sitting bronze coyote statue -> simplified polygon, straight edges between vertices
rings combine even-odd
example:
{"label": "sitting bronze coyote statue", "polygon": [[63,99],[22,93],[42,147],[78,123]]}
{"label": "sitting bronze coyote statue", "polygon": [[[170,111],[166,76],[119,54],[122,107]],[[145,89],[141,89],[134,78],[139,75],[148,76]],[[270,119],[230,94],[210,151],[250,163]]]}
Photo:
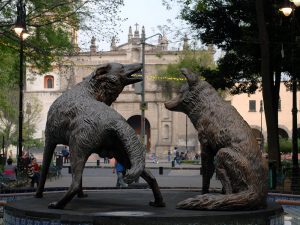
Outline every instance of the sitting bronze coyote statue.
{"label": "sitting bronze coyote statue", "polygon": [[141,69],[141,64],[123,65],[115,63],[111,63],[106,65],[102,65],[89,76],[72,88],[61,95],[51,106],[48,112],[45,134],[45,148],[43,156],[43,164],[40,181],[35,197],[42,197],[47,174],[54,151],[57,144],[69,145],[72,155],[70,161],[72,176],[72,183],[69,189],[60,200],[49,204],[49,208],[55,208],[62,209],[76,194],[83,195],[82,190],[82,174],[86,161],[92,153],[96,153],[103,157],[114,158],[122,164],[126,169],[124,177],[125,182],[130,183],[137,179],[140,175],[148,183],[153,192],[155,200],[149,204],[161,207],[165,205],[156,180],[150,172],[145,169],[145,160],[146,150],[139,140],[135,132],[128,124],[124,118],[109,106],[115,100],[126,85],[141,81],[143,78],[130,76]]}
{"label": "sitting bronze coyote statue", "polygon": [[177,208],[190,209],[217,210],[243,210],[263,208],[266,204],[267,190],[267,167],[251,129],[244,119],[240,115],[235,108],[221,98],[215,89],[208,83],[202,80],[198,80],[198,76],[187,71],[187,69],[182,69],[182,73],[187,78],[187,84],[182,87],[179,95],[173,99],[165,103],[165,107],[172,111],[184,112],[189,118],[198,132],[198,137],[203,149],[205,155],[203,184],[208,186],[213,170],[213,164],[215,167],[217,176],[221,181],[225,194],[205,194],[196,196],[177,203]]}

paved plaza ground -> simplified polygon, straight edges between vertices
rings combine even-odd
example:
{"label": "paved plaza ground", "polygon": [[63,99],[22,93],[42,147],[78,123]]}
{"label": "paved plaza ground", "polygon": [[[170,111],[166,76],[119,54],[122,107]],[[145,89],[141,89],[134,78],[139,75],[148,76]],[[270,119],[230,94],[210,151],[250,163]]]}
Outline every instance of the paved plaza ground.
{"label": "paved plaza ground", "polygon": [[[202,185],[202,179],[200,173],[200,169],[201,165],[197,164],[187,164],[175,165],[173,168],[172,162],[168,162],[167,160],[162,160],[158,163],[154,163],[150,160],[147,159],[146,166],[156,178],[159,185],[162,189],[179,189],[181,188],[188,189],[192,191],[199,191]],[[100,189],[115,188],[117,179],[116,175],[113,171],[113,164],[105,164],[101,158],[100,165],[97,165],[97,160],[89,160],[86,165],[83,176],[83,187],[89,189],[99,188]],[[71,183],[71,175],[69,172],[69,162],[63,165],[60,176],[56,178],[48,179],[45,186],[47,188],[68,188]],[[289,213],[285,217],[286,220],[285,225],[294,224],[300,225],[300,206],[298,207],[284,207],[285,212]],[[221,185],[214,175],[211,181],[211,189],[219,191],[221,190]],[[133,186],[142,187],[146,187],[145,181],[140,177],[138,184],[133,184]]]}
{"label": "paved plaza ground", "polygon": [[[159,185],[164,188],[169,187],[200,188],[202,185],[202,180],[200,174],[200,165],[183,164],[179,165],[172,166],[171,162],[164,161],[157,164],[147,160],[146,166],[152,173],[156,178]],[[111,164],[105,164],[101,162],[98,168],[96,162],[88,162],[84,171],[83,178],[83,187],[115,187],[117,179],[116,173],[113,173],[113,169]],[[69,187],[71,180],[71,174],[69,174],[69,164],[64,164],[64,167],[61,172],[61,176],[55,179],[47,180],[46,187]],[[220,182],[213,177],[211,184],[211,188],[216,189],[222,188]],[[159,174],[159,167],[163,168],[163,174]],[[140,177],[140,183],[145,183],[145,181]]]}
{"label": "paved plaza ground", "polygon": [[[146,168],[148,168],[156,178],[159,185],[162,189],[169,188],[185,188],[199,190],[202,185],[202,179],[200,173],[200,165],[186,164],[176,165],[172,168],[172,163],[165,160],[163,160],[158,163],[154,163],[150,160],[147,160],[146,164]],[[107,188],[116,186],[117,176],[113,172],[113,164],[105,164],[101,160],[99,168],[96,161],[91,160],[86,165],[83,177],[83,186],[87,188]],[[57,179],[47,180],[46,184],[46,188],[67,187],[71,184],[71,175],[69,172],[69,163],[63,165],[64,166],[61,172],[61,176]],[[285,213],[289,213],[285,217],[285,225],[293,224],[294,225],[300,225],[300,207],[294,207],[284,206]],[[219,191],[221,190],[221,184],[214,175],[211,181],[211,189]],[[141,177],[138,184],[142,186],[145,182]],[[159,167],[162,167],[162,173],[161,175]]]}
{"label": "paved plaza ground", "polygon": [[[199,188],[202,186],[202,180],[200,175],[200,171],[201,165],[197,164],[183,164],[183,163],[179,165],[175,163],[172,166],[172,161],[168,161],[167,159],[159,159],[157,163],[153,163],[152,159],[146,159],[146,168],[150,169],[150,170],[156,178],[159,186],[164,187],[172,187]],[[92,155],[87,162],[85,168],[83,176],[83,187],[116,187],[117,176],[113,173],[114,161],[112,161],[109,163],[104,163],[104,159],[100,158],[96,155]],[[70,163],[64,163],[63,166],[60,177],[55,179],[47,180],[45,188],[60,187],[69,187],[71,180],[71,175],[69,172]],[[221,184],[213,177],[211,184],[212,189],[221,188]],[[42,155],[37,155],[38,163],[41,164],[42,159]],[[164,174],[159,174],[159,170],[160,166],[163,173]],[[140,183],[146,182],[140,177]],[[56,161],[54,158],[54,163]]]}

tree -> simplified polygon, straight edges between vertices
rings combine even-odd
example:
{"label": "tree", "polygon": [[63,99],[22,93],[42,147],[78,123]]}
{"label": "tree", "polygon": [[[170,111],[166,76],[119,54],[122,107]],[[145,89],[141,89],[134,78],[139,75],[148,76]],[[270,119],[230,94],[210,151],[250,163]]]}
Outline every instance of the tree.
{"label": "tree", "polygon": [[[101,1],[93,0],[23,0],[26,5],[26,10],[27,14],[26,21],[27,29],[31,35],[24,43],[24,54],[26,58],[26,64],[31,66],[37,74],[42,74],[50,70],[54,62],[59,62],[64,55],[75,54],[79,50],[76,42],[77,36],[77,29],[90,35],[96,35],[105,38],[110,38],[115,34],[118,23],[121,19],[118,15],[119,8],[123,5],[123,0],[105,0]],[[15,128],[17,123],[18,111],[18,104],[16,94],[18,93],[19,71],[19,56],[20,40],[15,34],[12,29],[15,23],[17,15],[16,11],[19,0],[5,0],[0,2],[0,102],[0,111],[1,119],[0,126],[1,132],[5,134],[7,144],[14,142],[16,133]],[[24,123],[24,135],[28,137],[32,136],[32,130],[26,130],[26,117]],[[30,119],[31,123],[35,120]]]}
{"label": "tree", "polygon": [[167,65],[167,67],[161,67],[157,76],[156,84],[161,87],[162,93],[167,97],[171,97],[172,93],[175,90],[179,89],[182,84],[186,80],[181,76],[180,68],[188,68],[194,72],[200,72],[209,69],[215,68],[215,64],[213,60],[213,55],[211,51],[202,49],[201,51],[196,49],[192,50],[188,48],[179,53],[178,63],[172,64]]}
{"label": "tree", "polygon": [[[291,49],[300,46],[290,45],[290,30],[291,22],[288,27],[283,25],[288,23],[279,12],[279,6],[277,1],[265,0],[266,1],[227,0],[223,1],[219,0],[171,0],[171,2],[178,2],[182,5],[181,18],[189,22],[203,43],[207,43],[214,44],[226,52],[225,56],[218,61],[218,69],[216,74],[222,77],[223,81],[228,81],[228,87],[234,87],[230,90],[234,93],[246,92],[251,94],[258,88],[262,88],[268,135],[269,159],[276,161],[278,167],[280,167],[280,159],[278,135],[278,106],[279,92],[281,77],[281,72],[287,72],[291,75],[295,64],[291,64],[293,55]],[[237,83],[241,84],[237,87],[233,85]],[[300,17],[297,13],[296,19]],[[258,85],[262,82],[262,87]]]}
{"label": "tree", "polygon": [[[123,0],[103,0],[105,1],[89,0],[26,0],[27,15],[26,20],[27,28],[32,35],[25,41],[25,53],[27,57],[27,61],[34,65],[34,67],[39,68],[43,73],[51,68],[51,63],[56,59],[64,55],[73,53],[78,50],[76,45],[77,33],[79,29],[90,34],[92,31],[94,35],[111,38],[115,34],[117,25],[121,18],[117,16],[119,7],[123,5]],[[10,48],[15,50],[16,55],[19,48],[19,40],[12,31],[16,18],[16,8],[17,0],[8,0],[0,3],[0,45],[5,46],[2,51]]]}
{"label": "tree", "polygon": [[[18,123],[18,101],[17,101],[19,91],[15,88],[9,89],[8,87],[6,93],[5,99],[6,98],[5,102],[9,102],[11,106],[3,108],[0,112],[0,136],[4,137],[5,143],[4,147],[5,151],[5,155],[7,154],[7,150],[10,145],[17,145],[18,133],[17,125]],[[41,147],[42,141],[33,137],[36,132],[36,123],[40,118],[40,113],[42,109],[40,104],[36,98],[32,98],[30,99],[25,99],[26,105],[25,109],[23,125],[23,129],[24,147],[28,149],[28,148],[33,147]]]}

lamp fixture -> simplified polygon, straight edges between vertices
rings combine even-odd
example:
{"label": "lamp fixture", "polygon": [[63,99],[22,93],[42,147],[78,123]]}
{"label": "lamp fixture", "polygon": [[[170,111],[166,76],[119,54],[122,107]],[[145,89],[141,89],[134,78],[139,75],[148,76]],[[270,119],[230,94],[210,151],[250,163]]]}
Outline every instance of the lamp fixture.
{"label": "lamp fixture", "polygon": [[14,29],[14,31],[18,36],[24,40],[29,37],[29,33],[27,32],[26,25],[26,12],[25,3],[24,5],[22,1],[19,1],[17,7],[17,17]]}
{"label": "lamp fixture", "polygon": [[21,27],[15,27],[13,28],[15,33],[19,36],[20,36],[23,30],[23,28]]}
{"label": "lamp fixture", "polygon": [[291,14],[292,10],[292,8],[290,7],[284,7],[279,9],[284,15],[285,16],[289,16]]}
{"label": "lamp fixture", "polygon": [[299,7],[300,5],[300,0],[291,0],[289,1],[294,3],[296,7]]}
{"label": "lamp fixture", "polygon": [[24,31],[22,32],[20,37],[24,40],[28,38],[30,35],[26,30],[22,30]]}

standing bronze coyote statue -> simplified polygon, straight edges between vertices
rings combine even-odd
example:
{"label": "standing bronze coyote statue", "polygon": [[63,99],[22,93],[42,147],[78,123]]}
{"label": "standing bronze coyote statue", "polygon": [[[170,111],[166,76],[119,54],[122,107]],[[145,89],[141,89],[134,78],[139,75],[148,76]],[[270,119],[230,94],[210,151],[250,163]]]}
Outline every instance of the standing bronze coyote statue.
{"label": "standing bronze coyote statue", "polygon": [[42,197],[46,179],[53,153],[57,144],[69,145],[72,155],[70,161],[72,176],[72,183],[65,195],[58,201],[49,204],[49,208],[55,208],[62,209],[76,194],[80,197],[83,197],[82,186],[82,174],[86,161],[92,153],[96,153],[103,157],[116,158],[116,160],[123,164],[126,169],[124,177],[125,182],[130,183],[137,179],[140,175],[148,183],[153,192],[155,200],[149,204],[161,207],[165,205],[156,180],[150,172],[145,169],[145,160],[146,150],[139,140],[134,130],[130,127],[125,119],[108,105],[111,105],[116,99],[126,85],[135,83],[141,81],[143,78],[130,76],[141,69],[141,64],[124,65],[116,63],[109,63],[98,68],[89,76],[72,88],[61,95],[51,106],[48,112],[45,134],[45,148],[43,156],[43,164],[40,181],[35,197]]}
{"label": "standing bronze coyote statue", "polygon": [[188,84],[182,87],[179,95],[173,99],[165,103],[166,108],[172,111],[184,112],[189,118],[198,132],[198,137],[203,149],[205,158],[203,165],[203,184],[205,187],[204,193],[208,191],[209,181],[215,166],[217,176],[221,181],[225,194],[205,194],[196,196],[177,203],[177,208],[190,209],[217,210],[243,210],[263,208],[266,204],[267,190],[267,167],[260,151],[256,140],[249,126],[240,115],[233,106],[223,100],[212,86],[205,81],[199,80],[197,75],[188,72],[186,68],[181,70],[186,79]]}

